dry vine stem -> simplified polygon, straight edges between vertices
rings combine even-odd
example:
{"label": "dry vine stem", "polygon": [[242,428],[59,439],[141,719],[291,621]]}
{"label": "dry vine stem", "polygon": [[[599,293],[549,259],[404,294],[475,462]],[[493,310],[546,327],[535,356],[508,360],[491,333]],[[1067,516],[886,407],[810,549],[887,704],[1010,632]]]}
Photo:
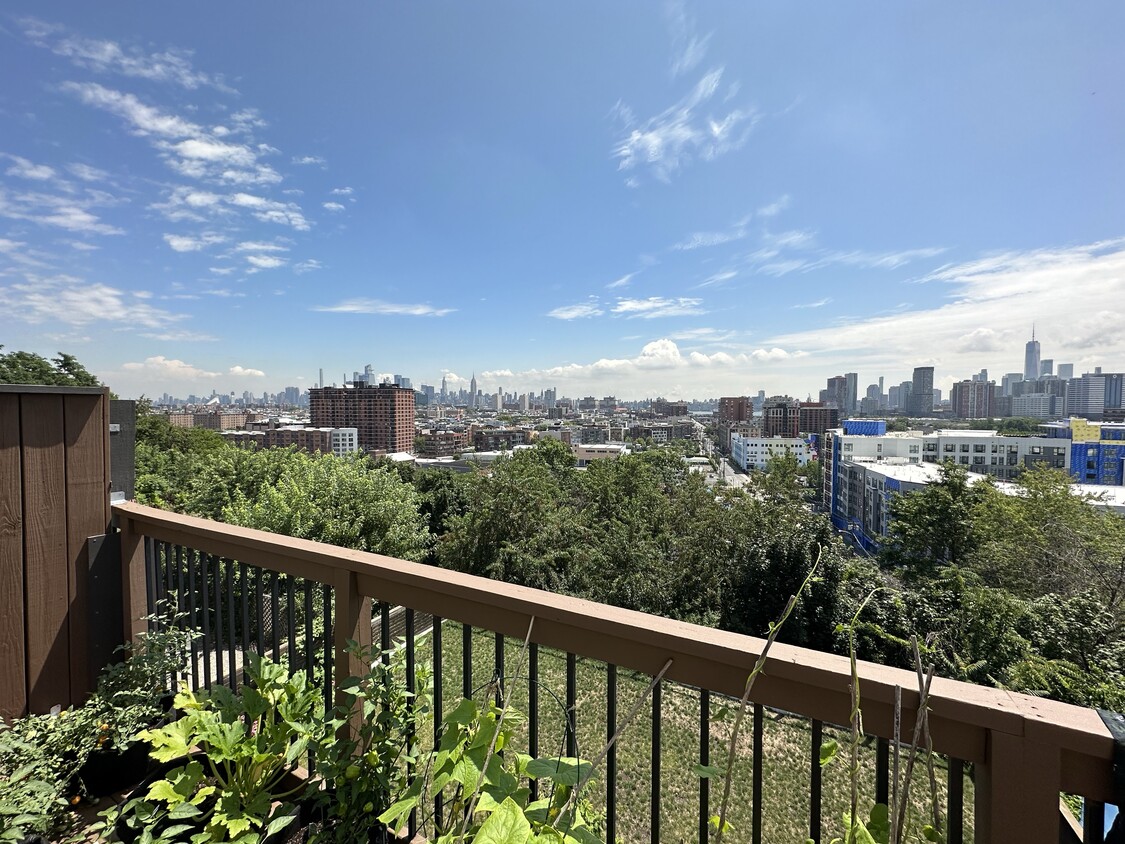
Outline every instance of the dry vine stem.
{"label": "dry vine stem", "polygon": [[746,683],[733,726],[724,780],[724,790],[718,820],[716,844],[721,844],[732,783],[732,775],[737,748],[737,744],[752,688],[757,677],[764,669],[768,653],[782,626],[791,614],[802,594],[812,581],[823,552],[821,548],[815,561],[795,594],[791,595],[778,621],[772,624],[765,645],[756,660]]}

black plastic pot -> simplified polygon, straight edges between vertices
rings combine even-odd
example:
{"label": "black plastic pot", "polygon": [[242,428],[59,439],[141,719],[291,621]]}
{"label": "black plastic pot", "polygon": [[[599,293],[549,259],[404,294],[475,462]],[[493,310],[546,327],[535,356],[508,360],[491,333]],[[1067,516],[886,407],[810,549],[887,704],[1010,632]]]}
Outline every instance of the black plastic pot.
{"label": "black plastic pot", "polygon": [[94,751],[88,756],[86,762],[78,769],[78,775],[88,796],[98,798],[114,794],[135,785],[145,778],[149,770],[151,761],[149,756],[151,744],[144,742],[135,742],[122,750],[115,749]]}

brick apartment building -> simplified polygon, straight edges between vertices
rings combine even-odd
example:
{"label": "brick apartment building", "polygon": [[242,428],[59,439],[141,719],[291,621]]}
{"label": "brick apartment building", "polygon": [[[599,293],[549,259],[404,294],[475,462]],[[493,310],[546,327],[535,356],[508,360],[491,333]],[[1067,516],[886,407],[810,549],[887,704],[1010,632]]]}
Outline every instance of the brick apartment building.
{"label": "brick apartment building", "polygon": [[314,388],[309,390],[311,425],[315,427],[346,428],[357,428],[359,448],[366,451],[399,452],[412,452],[414,445],[415,396],[413,390],[389,384],[370,386],[361,383],[357,386],[345,388],[335,387]]}

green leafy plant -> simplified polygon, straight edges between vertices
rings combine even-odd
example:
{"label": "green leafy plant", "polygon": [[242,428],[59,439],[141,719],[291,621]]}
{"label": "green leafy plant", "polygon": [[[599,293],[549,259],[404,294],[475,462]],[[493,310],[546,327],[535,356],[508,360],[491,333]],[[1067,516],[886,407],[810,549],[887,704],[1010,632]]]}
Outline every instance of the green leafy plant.
{"label": "green leafy plant", "polygon": [[408,789],[410,768],[418,759],[417,737],[420,725],[429,717],[429,667],[423,664],[416,667],[415,687],[421,691],[411,694],[404,681],[405,650],[401,646],[387,651],[389,659],[385,664],[378,651],[348,642],[349,652],[371,667],[365,675],[346,678],[340,685],[338,704],[328,722],[323,741],[315,746],[316,768],[327,786],[313,793],[312,801],[324,818],[310,838],[311,842],[337,842],[343,844],[366,839],[366,833],[379,827],[378,815]]}
{"label": "green leafy plant", "polygon": [[[290,674],[286,667],[251,652],[247,654],[247,671],[252,683],[242,687],[237,695],[221,685],[197,696],[184,687],[175,699],[175,707],[185,713],[180,719],[161,728],[142,731],[138,737],[153,744],[152,757],[162,762],[184,761],[151,784],[146,793],[105,814],[108,825],[120,822],[142,833],[142,842],[190,840],[194,844],[235,841],[251,844],[286,827],[295,817],[291,798],[306,788],[305,783],[285,791],[282,784],[309,749],[324,740],[326,730],[320,689],[308,683],[305,673]],[[203,754],[192,756],[195,747]]]}

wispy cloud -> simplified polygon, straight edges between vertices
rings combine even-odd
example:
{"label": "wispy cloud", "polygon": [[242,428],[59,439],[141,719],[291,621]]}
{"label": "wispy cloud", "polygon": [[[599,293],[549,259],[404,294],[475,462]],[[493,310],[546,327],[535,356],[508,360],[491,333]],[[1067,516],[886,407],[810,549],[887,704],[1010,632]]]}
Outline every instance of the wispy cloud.
{"label": "wispy cloud", "polygon": [[206,85],[228,93],[233,93],[220,76],[210,75],[197,70],[191,64],[191,51],[171,49],[151,54],[137,47],[126,48],[113,41],[87,38],[71,34],[63,27],[26,17],[21,22],[25,36],[33,43],[71,60],[75,65],[98,72],[111,73],[158,82],[168,82],[192,90]]}
{"label": "wispy cloud", "polygon": [[[1112,303],[1125,301],[1125,238],[1078,246],[1005,253],[945,266],[927,276],[931,281],[948,285],[947,302],[936,307],[905,309],[814,329],[775,336],[768,341],[782,347],[799,347],[819,356],[849,360],[851,365],[896,371],[922,354],[946,371],[967,373],[979,370],[983,365],[1005,372],[1023,358],[1020,340],[1028,334],[1030,321],[1035,320],[1040,341],[1059,359],[1102,363],[1125,358],[1125,333],[1119,329],[1125,318],[1125,308],[1115,307]],[[1089,301],[1105,302],[1100,322],[1090,320]],[[1001,359],[984,357],[990,354],[1007,356]],[[1099,330],[1113,324],[1112,331]]]}
{"label": "wispy cloud", "polygon": [[163,238],[170,248],[177,252],[191,252],[200,251],[210,246],[225,242],[226,237],[218,233],[212,232],[206,232],[197,237],[164,233]]}
{"label": "wispy cloud", "polygon": [[296,264],[293,268],[296,273],[301,274],[322,269],[323,265],[316,259],[307,259]]}
{"label": "wispy cloud", "polygon": [[758,112],[750,108],[735,108],[717,116],[701,114],[702,110],[718,91],[724,71],[719,68],[705,74],[689,93],[674,105],[647,120],[639,121],[628,106],[619,102],[614,110],[614,115],[623,128],[623,135],[611,152],[622,172],[646,167],[660,181],[668,182],[674,172],[695,159],[711,160],[742,146],[759,118]]}
{"label": "wispy cloud", "polygon": [[335,305],[313,307],[314,311],[333,313],[342,313],[439,317],[452,313],[456,309],[450,308],[439,308],[426,304],[397,304],[374,299],[357,298],[343,301]]}
{"label": "wispy cloud", "polygon": [[5,170],[5,175],[36,181],[46,181],[57,177],[54,169],[46,165],[36,164],[25,158],[11,154],[0,153],[0,157],[7,159],[14,163]]}
{"label": "wispy cloud", "polygon": [[242,241],[235,247],[237,252],[255,252],[259,253],[266,252],[280,252],[289,250],[289,246],[277,242],[255,241]]}
{"label": "wispy cloud", "polygon": [[792,306],[795,309],[814,309],[824,307],[833,301],[832,297],[825,297],[808,303],[796,304]]}
{"label": "wispy cloud", "polygon": [[616,289],[628,286],[631,281],[639,272],[635,271],[627,274],[605,285],[607,289]]}
{"label": "wispy cloud", "polygon": [[345,210],[345,206],[339,203],[335,202],[323,202],[323,208],[331,212],[339,212]]}
{"label": "wispy cloud", "polygon": [[596,297],[591,297],[589,301],[571,305],[561,306],[549,311],[546,315],[553,318],[567,321],[575,319],[586,318],[603,315],[604,311],[600,306]]}
{"label": "wispy cloud", "polygon": [[784,194],[772,203],[758,209],[757,213],[759,217],[774,217],[790,206],[790,198],[788,194]]}
{"label": "wispy cloud", "polygon": [[58,322],[76,326],[97,323],[119,325],[129,328],[158,329],[184,319],[186,315],[172,313],[153,306],[126,291],[99,283],[91,283],[69,276],[38,276],[29,274],[25,282],[15,283],[6,287],[0,286],[0,313],[9,319],[35,324]]}
{"label": "wispy cloud", "polygon": [[325,163],[325,159],[319,156],[305,155],[307,156],[292,157],[292,163],[298,165],[322,165]]}
{"label": "wispy cloud", "polygon": [[213,342],[219,340],[216,336],[204,333],[184,330],[166,330],[168,331],[150,332],[142,332],[140,336],[146,338],[166,342]]}
{"label": "wispy cloud", "polygon": [[161,379],[179,381],[218,378],[222,373],[205,370],[178,359],[171,359],[164,356],[151,356],[140,362],[127,362],[122,365],[122,369],[129,373],[156,376]]}
{"label": "wispy cloud", "polygon": [[709,276],[702,282],[695,287],[702,288],[721,285],[738,276],[738,271],[727,269],[714,273]]}
{"label": "wispy cloud", "polygon": [[108,172],[84,163],[79,162],[75,162],[67,165],[67,169],[75,176],[84,181],[90,182],[107,180],[110,176]]}
{"label": "wispy cloud", "polygon": [[86,192],[63,196],[36,191],[26,192],[9,192],[0,185],[0,217],[27,221],[85,234],[114,235],[124,234],[124,230],[101,220],[91,209],[98,207],[118,204],[114,198],[101,192]]}
{"label": "wispy cloud", "polygon": [[683,0],[670,0],[665,7],[665,17],[672,40],[672,52],[671,75],[675,77],[692,70],[699,65],[705,56],[710,42],[711,33],[701,37],[696,34],[695,20],[686,10]]}
{"label": "wispy cloud", "polygon": [[706,327],[682,330],[668,334],[670,340],[705,343],[710,344],[723,343],[734,338],[738,332],[729,330]]}
{"label": "wispy cloud", "polygon": [[642,318],[646,319],[704,314],[706,312],[701,306],[703,300],[696,298],[678,298],[650,297],[643,299],[619,299],[612,308],[612,313],[630,318]]}
{"label": "wispy cloud", "polygon": [[246,261],[256,270],[274,269],[285,265],[288,261],[275,255],[246,255]]}
{"label": "wispy cloud", "polygon": [[332,195],[343,196],[349,196],[354,193],[354,189],[349,186],[337,188],[331,190],[330,193]]}

